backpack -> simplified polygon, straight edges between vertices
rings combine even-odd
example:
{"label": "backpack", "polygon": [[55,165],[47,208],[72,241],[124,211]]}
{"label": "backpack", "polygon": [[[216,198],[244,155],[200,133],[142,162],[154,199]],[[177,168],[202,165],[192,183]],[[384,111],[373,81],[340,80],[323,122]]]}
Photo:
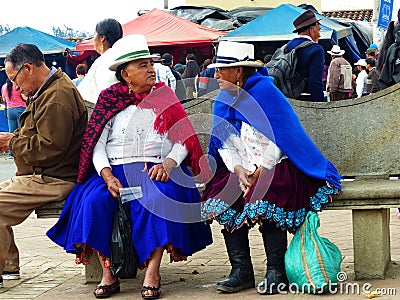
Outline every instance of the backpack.
{"label": "backpack", "polygon": [[269,75],[274,78],[274,83],[278,88],[286,97],[295,99],[298,98],[303,91],[307,82],[308,78],[305,78],[296,72],[296,67],[298,62],[297,53],[298,49],[305,48],[315,43],[312,41],[308,40],[301,43],[296,47],[294,49],[290,50],[286,48],[287,44],[284,45],[276,50],[271,59],[266,65]]}

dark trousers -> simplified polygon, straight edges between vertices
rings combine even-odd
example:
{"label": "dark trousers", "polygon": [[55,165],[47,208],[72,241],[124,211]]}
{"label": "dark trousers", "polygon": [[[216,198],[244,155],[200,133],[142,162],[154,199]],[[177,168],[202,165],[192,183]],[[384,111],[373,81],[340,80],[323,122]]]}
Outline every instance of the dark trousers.
{"label": "dark trousers", "polygon": [[349,92],[330,92],[330,101],[335,101],[348,99],[349,97]]}

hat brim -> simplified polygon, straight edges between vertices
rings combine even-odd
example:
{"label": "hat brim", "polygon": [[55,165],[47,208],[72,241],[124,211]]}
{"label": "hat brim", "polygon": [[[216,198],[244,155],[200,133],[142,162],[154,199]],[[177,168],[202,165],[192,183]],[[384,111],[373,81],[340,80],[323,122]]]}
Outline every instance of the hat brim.
{"label": "hat brim", "polygon": [[162,64],[166,65],[170,65],[171,64],[173,60],[167,59],[162,59],[161,62],[162,60]]}
{"label": "hat brim", "polygon": [[320,21],[321,20],[323,19],[315,19],[317,20],[312,20],[309,22],[305,22],[302,26],[297,29],[293,30],[293,33],[297,33],[304,28],[312,24]]}
{"label": "hat brim", "polygon": [[256,67],[261,67],[263,66],[259,63],[255,61],[239,61],[241,62],[236,62],[227,64],[221,63],[216,63],[208,65],[207,68],[221,67],[235,67],[239,66],[248,67],[253,67],[258,68]]}
{"label": "hat brim", "polygon": [[331,51],[328,50],[327,53],[333,55],[340,56],[344,54],[345,52],[345,50],[340,50],[340,52],[339,53],[335,53]]}
{"label": "hat brim", "polygon": [[141,59],[148,59],[146,58],[155,59],[159,59],[161,58],[157,55],[145,55],[140,57],[130,58],[122,59],[117,62],[115,62],[109,66],[109,70],[114,71],[116,71],[117,67],[128,62]]}

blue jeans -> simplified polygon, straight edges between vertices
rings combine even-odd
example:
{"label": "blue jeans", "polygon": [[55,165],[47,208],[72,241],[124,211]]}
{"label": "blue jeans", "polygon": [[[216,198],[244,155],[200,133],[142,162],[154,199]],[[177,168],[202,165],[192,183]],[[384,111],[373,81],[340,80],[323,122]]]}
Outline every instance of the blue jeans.
{"label": "blue jeans", "polygon": [[25,107],[17,107],[13,108],[7,108],[7,116],[8,122],[9,132],[14,132],[18,127],[19,129],[19,120],[21,115],[25,109]]}

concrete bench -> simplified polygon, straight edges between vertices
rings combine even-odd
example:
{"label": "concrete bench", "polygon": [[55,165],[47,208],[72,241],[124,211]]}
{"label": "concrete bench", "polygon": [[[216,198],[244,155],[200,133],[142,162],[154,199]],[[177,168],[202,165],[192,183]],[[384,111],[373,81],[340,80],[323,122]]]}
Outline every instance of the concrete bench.
{"label": "concrete bench", "polygon": [[[400,173],[400,112],[400,83],[389,88],[374,94],[357,99],[351,99],[335,102],[325,103],[307,102],[289,99],[308,134],[325,156],[334,163],[345,180],[342,182],[343,190],[326,209],[346,210],[352,210],[354,262],[355,278],[361,279],[384,278],[391,259],[390,248],[389,212],[391,208],[400,207],[400,181],[396,179]],[[202,142],[208,140],[211,124],[211,104],[215,94],[211,94],[209,99],[194,99],[186,108]],[[202,144],[205,151],[207,144]]]}
{"label": "concrete bench", "polygon": [[[390,180],[391,175],[395,179],[400,173],[400,157],[399,153],[400,141],[400,102],[398,98],[400,94],[400,83],[378,93],[360,98],[327,103],[306,102],[289,99],[292,104],[308,134],[325,156],[335,164],[341,174],[346,180],[342,182],[343,190],[326,209],[352,209],[353,227],[354,268],[356,279],[384,278],[391,259],[390,249],[389,208],[400,207],[400,180]],[[184,105],[197,132],[204,151],[206,151],[211,127],[211,120],[212,102],[215,97],[216,91],[202,97],[188,102]],[[36,210],[38,217],[58,217],[62,209],[63,202],[48,204]],[[99,263],[94,260],[91,265],[86,266],[86,282],[100,281],[101,270]]]}
{"label": "concrete bench", "polygon": [[359,279],[384,278],[391,259],[390,246],[389,209],[400,207],[400,181],[396,179],[400,173],[400,119],[399,115],[400,107],[399,97],[400,89],[400,83],[389,88],[374,94],[360,98],[327,103],[302,102],[295,100],[290,100],[308,134],[327,158],[333,162],[341,174],[348,180],[342,182],[343,190],[328,207],[328,209],[352,209],[353,233],[354,265],[355,277]]}

